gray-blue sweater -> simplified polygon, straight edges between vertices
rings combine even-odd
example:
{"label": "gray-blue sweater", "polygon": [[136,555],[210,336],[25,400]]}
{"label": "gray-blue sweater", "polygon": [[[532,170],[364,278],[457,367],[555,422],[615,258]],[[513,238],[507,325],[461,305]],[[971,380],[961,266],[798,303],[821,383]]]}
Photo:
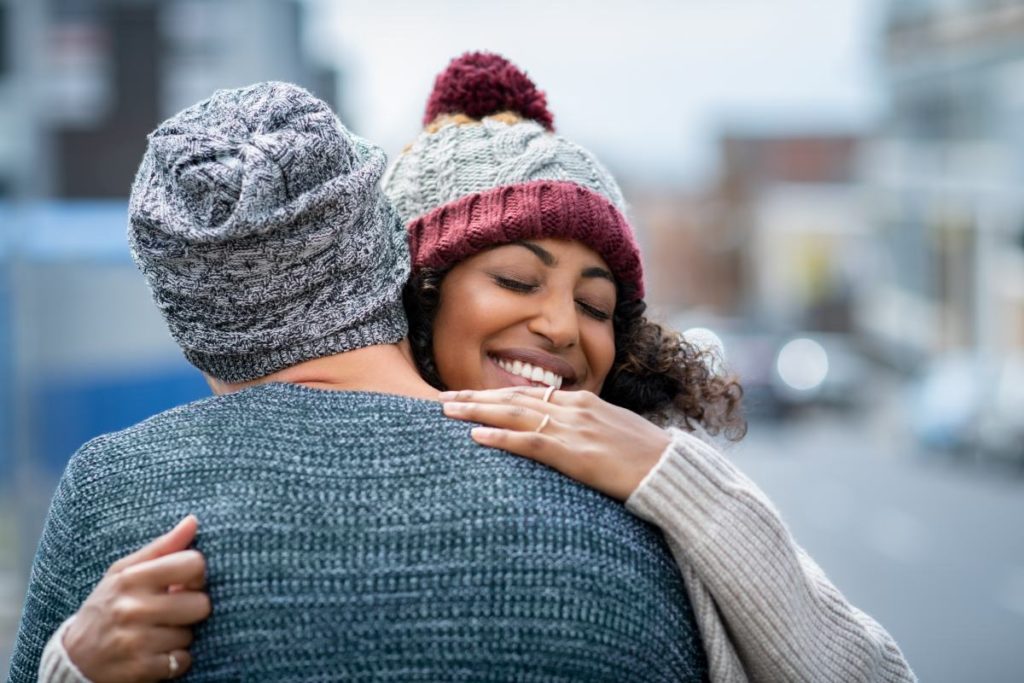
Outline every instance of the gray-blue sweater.
{"label": "gray-blue sweater", "polygon": [[439,404],[383,394],[320,391],[273,383],[167,411],[127,430],[92,440],[72,458],[56,492],[35,561],[12,662],[10,681],[32,682],[48,636],[78,607],[112,562],[154,538],[191,511],[201,520],[197,546],[206,557],[213,615],[197,629],[190,680],[585,681],[686,681],[706,678],[706,663],[684,586],[659,532],[610,499],[529,460],[475,445],[468,437],[468,425],[443,418]]}

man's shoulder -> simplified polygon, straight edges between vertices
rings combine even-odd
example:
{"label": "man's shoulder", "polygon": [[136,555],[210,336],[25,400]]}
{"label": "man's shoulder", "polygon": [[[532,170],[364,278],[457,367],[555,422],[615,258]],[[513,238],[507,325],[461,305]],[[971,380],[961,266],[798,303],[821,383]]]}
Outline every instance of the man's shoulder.
{"label": "man's shoulder", "polygon": [[271,437],[283,432],[290,435],[301,434],[308,440],[325,439],[344,441],[347,434],[364,439],[366,429],[389,433],[399,440],[409,437],[417,440],[449,436],[472,447],[476,445],[463,434],[465,425],[444,417],[437,403],[396,395],[366,392],[339,392],[310,389],[290,384],[267,384],[224,395],[209,397],[163,411],[127,428],[97,436],[82,446],[72,458],[72,466],[86,469],[101,463],[108,467],[120,460],[148,459],[155,453],[171,448],[184,457],[191,450],[221,450],[230,446],[232,435],[251,440],[264,436]]}
{"label": "man's shoulder", "polygon": [[147,442],[154,432],[162,432],[184,424],[201,422],[210,409],[215,409],[225,397],[211,396],[165,410],[149,417],[135,424],[120,430],[99,435],[84,443],[72,457],[72,461],[87,461],[98,457],[103,458],[140,443],[140,436]]}

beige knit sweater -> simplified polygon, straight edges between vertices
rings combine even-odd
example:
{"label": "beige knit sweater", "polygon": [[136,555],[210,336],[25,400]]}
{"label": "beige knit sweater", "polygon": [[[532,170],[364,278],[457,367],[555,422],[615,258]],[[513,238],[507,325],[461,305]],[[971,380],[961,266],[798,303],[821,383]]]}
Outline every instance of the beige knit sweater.
{"label": "beige knit sweater", "polygon": [[[713,683],[749,681],[913,681],[917,680],[892,637],[873,619],[848,603],[811,558],[795,543],[772,504],[758,487],[737,469],[708,440],[677,429],[670,429],[673,439],[659,461],[626,502],[627,509],[662,529],[684,578],[699,625]],[[61,642],[64,626],[50,640],[43,655],[38,679],[45,683],[89,683],[71,663]]]}
{"label": "beige knit sweater", "polygon": [[847,602],[815,562],[797,545],[766,495],[707,441],[677,429],[670,429],[674,439],[659,461],[627,500],[627,509],[661,528],[683,575],[699,625],[713,682],[754,681],[913,681],[917,680],[892,637],[873,619]]}

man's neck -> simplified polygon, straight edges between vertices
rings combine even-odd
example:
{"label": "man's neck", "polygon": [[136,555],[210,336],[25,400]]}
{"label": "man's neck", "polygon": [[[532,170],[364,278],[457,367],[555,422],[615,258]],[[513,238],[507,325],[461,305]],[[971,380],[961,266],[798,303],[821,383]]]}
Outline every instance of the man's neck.
{"label": "man's neck", "polygon": [[273,382],[291,383],[328,391],[363,391],[392,394],[431,400],[437,400],[438,391],[422,380],[416,371],[408,343],[404,341],[397,344],[371,346],[330,356],[309,360],[252,381],[237,383],[224,383],[214,378],[206,377],[215,394],[224,394],[250,387]]}

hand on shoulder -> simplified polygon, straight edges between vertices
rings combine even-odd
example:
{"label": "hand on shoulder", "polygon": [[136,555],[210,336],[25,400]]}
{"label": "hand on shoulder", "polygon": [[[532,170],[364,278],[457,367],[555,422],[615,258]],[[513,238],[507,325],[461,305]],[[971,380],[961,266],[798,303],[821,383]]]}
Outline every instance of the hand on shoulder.
{"label": "hand on shoulder", "polygon": [[501,449],[538,461],[615,499],[625,501],[657,463],[671,440],[669,433],[629,410],[613,405],[586,391],[555,391],[541,387],[515,387],[496,390],[445,392],[439,396],[449,417],[487,425],[472,430],[472,438],[482,445]]}

